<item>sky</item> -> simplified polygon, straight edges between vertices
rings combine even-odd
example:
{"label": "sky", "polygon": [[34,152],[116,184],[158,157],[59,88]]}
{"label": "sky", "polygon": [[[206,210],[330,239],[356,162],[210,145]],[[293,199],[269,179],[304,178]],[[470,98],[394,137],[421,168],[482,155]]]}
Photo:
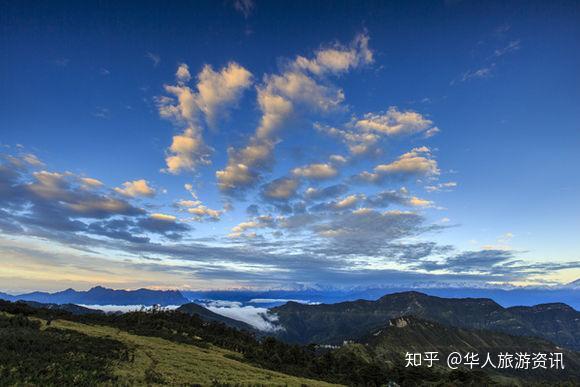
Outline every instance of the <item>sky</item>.
{"label": "sky", "polygon": [[580,278],[580,151],[580,6],[577,1],[528,2],[460,1],[222,1],[135,2],[125,1],[2,1],[0,51],[0,291],[86,289],[98,284],[114,288],[253,289],[341,288],[389,286],[494,286],[561,285]]}

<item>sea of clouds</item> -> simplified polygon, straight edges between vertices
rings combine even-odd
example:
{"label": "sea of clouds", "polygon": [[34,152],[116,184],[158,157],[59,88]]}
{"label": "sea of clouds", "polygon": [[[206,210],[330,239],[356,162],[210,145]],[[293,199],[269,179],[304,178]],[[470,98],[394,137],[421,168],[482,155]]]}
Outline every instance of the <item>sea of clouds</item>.
{"label": "sea of clouds", "polygon": [[[278,323],[278,316],[265,307],[261,306],[247,305],[250,304],[256,304],[260,305],[267,304],[270,306],[275,305],[280,305],[290,301],[307,304],[317,304],[307,300],[293,299],[277,299],[258,298],[250,300],[247,304],[238,301],[216,300],[196,300],[194,301],[213,312],[248,324],[259,330],[266,332],[273,332],[282,329]],[[107,313],[125,313],[146,310],[150,310],[152,306],[138,305],[90,305],[82,304],[81,306],[92,309],[102,310]],[[176,309],[181,305],[171,305],[162,307],[163,310],[172,310]]]}

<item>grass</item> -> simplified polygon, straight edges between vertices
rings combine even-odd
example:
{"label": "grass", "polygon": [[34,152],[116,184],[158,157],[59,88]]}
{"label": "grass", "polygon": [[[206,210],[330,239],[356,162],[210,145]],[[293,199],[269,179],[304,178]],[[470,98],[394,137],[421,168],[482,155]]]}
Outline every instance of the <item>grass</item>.
{"label": "grass", "polygon": [[216,382],[223,384],[242,385],[293,386],[330,386],[330,384],[320,381],[295,377],[256,367],[241,361],[241,355],[234,352],[211,346],[207,349],[185,344],[175,343],[159,338],[134,335],[111,327],[98,325],[87,325],[64,320],[56,320],[52,322],[51,327],[76,331],[91,336],[112,338],[125,344],[134,351],[134,358],[133,362],[119,362],[113,372],[120,377],[122,383],[137,385],[167,384],[172,385],[210,385]]}

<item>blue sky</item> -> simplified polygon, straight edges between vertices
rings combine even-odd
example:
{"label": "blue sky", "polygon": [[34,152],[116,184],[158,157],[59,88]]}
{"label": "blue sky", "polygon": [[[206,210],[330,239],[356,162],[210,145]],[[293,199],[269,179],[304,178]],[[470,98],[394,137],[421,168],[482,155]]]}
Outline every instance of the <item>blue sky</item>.
{"label": "blue sky", "polygon": [[571,282],[579,277],[580,183],[580,108],[580,52],[578,45],[580,8],[576,2],[524,2],[518,3],[455,1],[411,2],[239,2],[87,2],[2,2],[0,45],[0,139],[3,163],[0,172],[0,249],[6,270],[0,276],[0,290],[84,288],[97,284],[125,287],[235,288],[239,287],[356,286],[429,283],[511,284],[553,284]]}

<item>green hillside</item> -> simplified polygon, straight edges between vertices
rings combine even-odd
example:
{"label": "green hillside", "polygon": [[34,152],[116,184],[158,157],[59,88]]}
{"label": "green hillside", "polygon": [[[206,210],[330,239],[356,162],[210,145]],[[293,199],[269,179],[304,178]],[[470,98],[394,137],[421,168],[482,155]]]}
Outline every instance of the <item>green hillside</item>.
{"label": "green hillside", "polygon": [[206,349],[190,345],[172,342],[161,338],[134,335],[111,327],[95,325],[87,325],[64,320],[53,321],[52,326],[61,329],[72,330],[89,336],[96,337],[112,338],[126,345],[133,350],[134,358],[133,362],[118,362],[114,370],[114,374],[120,377],[119,381],[134,384],[146,384],[152,381],[173,385],[197,383],[203,385],[210,385],[215,382],[232,384],[239,383],[246,385],[264,385],[297,386],[305,385],[312,386],[331,386],[327,383],[295,377],[255,367],[243,362],[239,354],[212,346]]}
{"label": "green hillside", "polygon": [[136,335],[108,326],[90,325],[64,320],[53,320],[49,327],[46,320],[3,314],[0,318],[0,336],[4,345],[0,357],[0,377],[3,381],[2,385],[18,385],[23,382],[34,385],[71,384],[91,385],[95,383],[129,385],[195,385],[230,384],[280,386],[331,386],[324,382],[290,376],[243,363],[240,354],[213,346],[202,347],[169,341],[162,338]]}

